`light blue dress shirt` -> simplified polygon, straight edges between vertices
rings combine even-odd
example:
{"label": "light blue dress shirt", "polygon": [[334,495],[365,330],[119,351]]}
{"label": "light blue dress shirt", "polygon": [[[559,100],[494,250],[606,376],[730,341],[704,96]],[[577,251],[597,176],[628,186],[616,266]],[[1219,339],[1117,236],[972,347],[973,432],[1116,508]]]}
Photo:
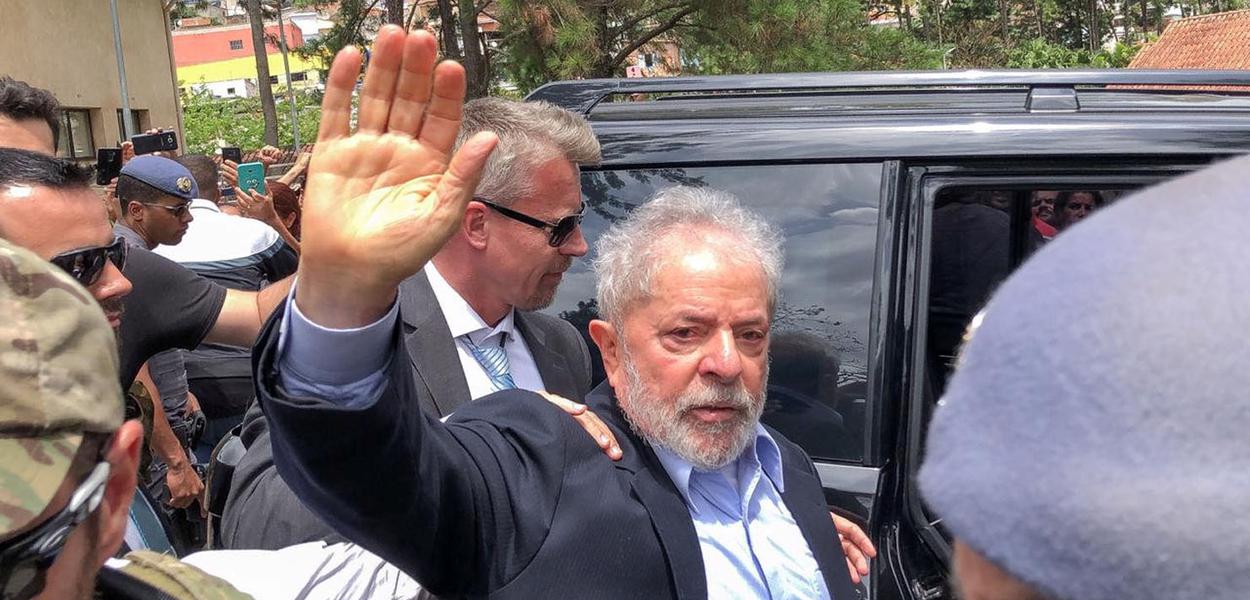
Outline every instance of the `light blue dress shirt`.
{"label": "light blue dress shirt", "polygon": [[784,482],[781,457],[777,444],[762,426],[757,425],[756,438],[738,459],[719,471],[701,471],[663,447],[653,446],[660,461],[687,504],[701,546],[709,598],[814,599],[830,599],[820,568],[800,529],[783,501]]}
{"label": "light blue dress shirt", "polygon": [[[763,427],[758,425],[755,439],[739,459],[718,472],[697,471],[689,463],[661,447],[655,447],[659,460],[687,503],[700,543],[710,598],[815,599],[831,599],[818,563],[782,498],[784,486],[780,448]],[[367,408],[381,397],[387,382],[385,372],[391,358],[389,342],[397,324],[398,304],[378,321],[365,327],[343,330],[326,328],[309,321],[295,305],[293,285],[281,326],[278,353],[281,382],[290,394],[318,397],[348,408]]]}

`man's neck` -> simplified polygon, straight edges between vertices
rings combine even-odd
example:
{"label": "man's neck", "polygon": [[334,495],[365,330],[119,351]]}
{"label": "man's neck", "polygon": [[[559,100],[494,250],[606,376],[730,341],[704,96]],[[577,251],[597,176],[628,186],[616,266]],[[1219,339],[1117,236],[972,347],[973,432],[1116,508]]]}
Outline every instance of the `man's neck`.
{"label": "man's neck", "polygon": [[123,219],[120,223],[121,225],[134,232],[143,242],[145,249],[150,250],[154,249],[158,245],[150,240],[150,238],[138,224],[133,223],[128,219]]}
{"label": "man's neck", "polygon": [[513,307],[486,291],[483,280],[473,278],[470,269],[463,269],[452,260],[440,259],[440,255],[433,258],[432,262],[439,273],[447,282],[465,301],[485,323],[492,327],[498,325]]}

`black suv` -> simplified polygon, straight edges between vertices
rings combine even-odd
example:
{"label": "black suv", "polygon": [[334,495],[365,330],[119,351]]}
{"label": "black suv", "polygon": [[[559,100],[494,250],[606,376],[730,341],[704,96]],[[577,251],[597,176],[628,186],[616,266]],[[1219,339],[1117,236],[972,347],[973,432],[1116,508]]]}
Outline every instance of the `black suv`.
{"label": "black suv", "polygon": [[[913,476],[921,460],[927,419],[943,389],[962,331],[996,284],[1049,239],[1121,194],[1250,150],[1250,73],[1238,72],[1097,70],[850,73],[573,81],[548,84],[529,95],[587,116],[603,145],[603,165],[581,173],[587,216],[583,226],[589,240],[658,190],[673,185],[707,186],[730,191],[786,234],[786,267],[774,334],[766,421],[806,448],[817,464],[830,506],[864,525],[881,550],[860,596],[880,600],[953,598],[947,579],[950,548],[939,521],[930,516],[917,493]],[[593,275],[583,260],[568,273],[552,310],[582,328],[595,314]],[[1073,305],[1053,307],[1057,311],[1085,310]]]}

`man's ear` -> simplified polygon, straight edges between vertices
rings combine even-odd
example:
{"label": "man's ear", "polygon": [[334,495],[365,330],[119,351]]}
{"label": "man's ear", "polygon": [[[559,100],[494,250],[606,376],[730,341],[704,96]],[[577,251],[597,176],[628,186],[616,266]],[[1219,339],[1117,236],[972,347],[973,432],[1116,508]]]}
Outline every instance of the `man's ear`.
{"label": "man's ear", "polygon": [[595,319],[589,323],[588,330],[592,339],[600,351],[606,374],[610,384],[616,389],[620,389],[618,382],[623,382],[623,348],[620,337],[621,333],[610,323],[603,320]]}
{"label": "man's ear", "polygon": [[96,558],[100,564],[116,553],[124,540],[129,516],[129,509],[136,490],[141,447],[143,443],[143,428],[139,421],[131,420],[126,422],[116,431],[104,457],[111,468],[103,499],[98,510],[101,526]]}
{"label": "man's ear", "polygon": [[488,209],[482,203],[471,201],[467,206],[461,228],[461,232],[472,247],[478,250],[483,250],[487,247],[488,231],[486,213]]}
{"label": "man's ear", "polygon": [[124,216],[127,220],[134,221],[142,221],[144,206],[138,202],[134,201],[122,201]]}

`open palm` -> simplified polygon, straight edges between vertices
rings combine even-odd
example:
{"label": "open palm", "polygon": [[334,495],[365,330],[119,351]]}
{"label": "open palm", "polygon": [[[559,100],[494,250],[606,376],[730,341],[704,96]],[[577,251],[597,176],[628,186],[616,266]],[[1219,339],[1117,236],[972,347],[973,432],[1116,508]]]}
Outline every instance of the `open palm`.
{"label": "open palm", "polygon": [[436,40],[424,30],[409,35],[395,25],[379,31],[361,95],[357,131],[351,132],[351,99],[362,56],[354,47],[341,51],[332,65],[322,106],[322,119],[306,185],[302,221],[302,252],[297,302],[309,317],[326,326],[356,325],[389,303],[399,282],[417,272],[435,254],[459,224],[496,139],[491,133],[473,137],[452,156],[464,98],[464,70],[452,61],[436,65]]}

